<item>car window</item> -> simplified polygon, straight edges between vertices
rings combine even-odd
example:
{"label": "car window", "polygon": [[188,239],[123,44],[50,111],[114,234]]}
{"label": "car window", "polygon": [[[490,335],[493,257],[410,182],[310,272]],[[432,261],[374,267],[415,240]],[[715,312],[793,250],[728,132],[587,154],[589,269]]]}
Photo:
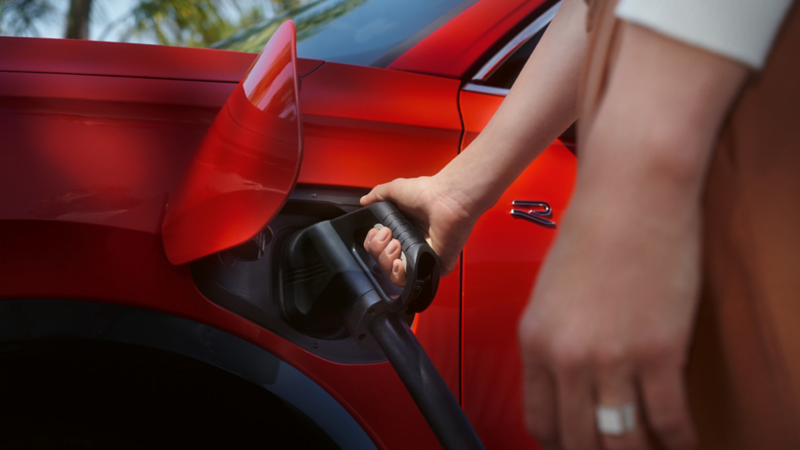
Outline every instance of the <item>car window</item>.
{"label": "car window", "polygon": [[525,27],[515,35],[501,48],[491,55],[487,55],[487,60],[472,76],[471,81],[464,86],[464,90],[494,95],[504,96],[515,82],[532,53],[538,45],[563,1],[559,0],[546,0],[534,13],[527,24],[523,23]]}
{"label": "car window", "polygon": [[290,10],[280,16],[238,33],[212,46],[214,48],[251,52],[258,52],[282,22],[291,19],[296,24],[299,57],[360,65],[371,65],[384,66],[409,47],[452,17],[473,4],[476,0],[318,0]]}
{"label": "car window", "polygon": [[549,24],[535,34],[522,46],[513,53],[485,80],[484,85],[505,89],[510,89],[513,84],[516,80],[525,64],[542,37]]}

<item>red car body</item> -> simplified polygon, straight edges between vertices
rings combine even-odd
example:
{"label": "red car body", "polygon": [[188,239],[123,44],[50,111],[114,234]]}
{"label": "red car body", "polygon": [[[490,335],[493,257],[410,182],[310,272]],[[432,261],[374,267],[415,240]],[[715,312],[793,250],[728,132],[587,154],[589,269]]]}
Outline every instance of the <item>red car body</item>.
{"label": "red car body", "polygon": [[[330,359],[250,317],[245,310],[221,305],[199,285],[195,266],[184,262],[209,253],[189,255],[172,264],[166,255],[162,229],[168,204],[207,130],[254,60],[253,54],[214,50],[96,42],[0,37],[0,248],[0,303],[11,305],[60,303],[118,305],[190,321],[258,347],[294,369],[341,408],[329,414],[347,414],[378,449],[439,448],[438,443],[388,362]],[[300,202],[339,188],[356,195],[394,178],[434,175],[481,131],[504,97],[499,90],[474,89],[473,74],[549,6],[538,0],[483,0],[464,10],[381,69],[306,59],[296,60],[304,151],[294,194]],[[475,227],[455,271],[442,279],[435,302],[415,320],[414,330],[488,449],[538,448],[524,428],[516,326],[545,253],[557,230],[511,216],[513,200],[546,202],[552,210],[549,220],[557,224],[569,201],[576,167],[572,140],[558,140],[531,165]],[[313,405],[325,403],[305,390],[305,401],[295,393],[275,394],[319,422]],[[57,332],[0,334],[3,342],[57,337]],[[340,447],[361,445],[342,436],[332,436]],[[337,425],[319,424],[330,436]],[[147,347],[145,337],[126,341]],[[224,224],[227,212],[220,210],[219,223]],[[36,318],[27,325],[36,330]]]}

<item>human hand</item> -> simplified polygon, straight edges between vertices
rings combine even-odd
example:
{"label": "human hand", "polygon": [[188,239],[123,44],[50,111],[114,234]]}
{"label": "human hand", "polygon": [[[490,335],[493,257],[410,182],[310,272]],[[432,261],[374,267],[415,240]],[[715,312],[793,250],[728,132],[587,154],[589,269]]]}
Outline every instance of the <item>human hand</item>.
{"label": "human hand", "polygon": [[[586,96],[599,102],[593,114],[582,117],[584,130],[578,179],[569,210],[562,219],[560,233],[538,277],[537,285],[519,328],[524,373],[525,411],[529,430],[547,446],[568,449],[648,449],[647,428],[669,450],[695,448],[696,438],[688,407],[683,373],[699,295],[701,202],[708,162],[726,116],[750,73],[742,63],[685,44],[633,24],[621,26],[620,43],[609,66],[597,66],[594,75],[607,78],[602,97]],[[598,433],[594,408],[599,405],[617,407],[632,403],[638,412],[635,429],[619,436]]]}
{"label": "human hand", "polygon": [[[439,256],[442,267],[442,274],[447,274],[454,269],[462,249],[479,215],[470,199],[460,192],[435,177],[422,177],[413,179],[397,179],[391,182],[377,186],[360,200],[363,206],[380,201],[392,201],[406,214],[420,225],[421,231],[431,247]],[[368,232],[364,245],[366,249],[393,283],[401,286],[405,284],[406,274],[400,257],[401,251],[399,240],[391,239],[391,232],[387,226],[379,230],[373,229]]]}
{"label": "human hand", "polygon": [[[530,303],[520,323],[519,332],[524,372],[525,410],[528,429],[547,448],[592,450],[597,449],[650,449],[644,427],[653,431],[668,450],[689,449],[695,447],[695,436],[689,413],[683,378],[687,351],[698,297],[699,277],[699,214],[685,226],[639,221],[628,227],[619,223],[609,226],[588,217],[565,217],[561,232],[540,274]],[[595,408],[599,405],[618,407],[632,403],[636,409],[635,429],[621,435],[600,434],[596,423]]]}

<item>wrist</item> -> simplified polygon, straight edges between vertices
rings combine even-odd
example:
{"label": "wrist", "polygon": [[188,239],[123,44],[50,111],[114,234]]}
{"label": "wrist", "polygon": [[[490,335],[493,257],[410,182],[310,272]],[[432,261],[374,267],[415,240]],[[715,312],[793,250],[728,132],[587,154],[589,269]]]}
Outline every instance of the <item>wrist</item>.
{"label": "wrist", "polygon": [[483,135],[479,135],[471,144],[438,173],[434,177],[437,183],[445,194],[458,200],[464,204],[469,215],[477,219],[495,204],[508,186],[508,184],[516,178],[516,174],[506,174],[496,157],[491,159],[486,157],[491,153],[491,148],[486,148],[482,145]]}
{"label": "wrist", "polygon": [[483,177],[470,175],[469,172],[451,164],[432,177],[433,187],[437,195],[455,203],[463,213],[466,218],[470,218],[474,222],[496,202],[495,196]]}

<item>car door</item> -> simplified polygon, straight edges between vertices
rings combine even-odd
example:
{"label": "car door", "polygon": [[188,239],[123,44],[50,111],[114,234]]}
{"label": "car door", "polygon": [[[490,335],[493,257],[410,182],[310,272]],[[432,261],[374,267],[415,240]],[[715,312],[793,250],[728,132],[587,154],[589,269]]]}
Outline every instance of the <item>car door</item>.
{"label": "car door", "polygon": [[[528,301],[537,273],[558,230],[560,220],[569,202],[575,176],[576,161],[573,135],[566,133],[539,156],[506,191],[498,202],[482,216],[475,226],[463,252],[463,407],[487,448],[521,448],[526,445],[535,446],[535,442],[525,430],[522,405],[522,371],[516,334],[517,323]],[[463,147],[468,146],[490,119],[499,106],[557,10],[558,2],[538,16],[487,61],[465,84],[458,95],[465,128]]]}
{"label": "car door", "polygon": [[[206,297],[244,316],[320,357],[350,364],[380,361],[380,355],[366,353],[354,356],[353,345],[336,346],[348,339],[325,339],[301,334],[281,320],[279,307],[262,299],[269,296],[269,287],[259,290],[247,284],[265,272],[264,263],[244,261],[239,250],[253,244],[256,252],[268,252],[280,241],[281,227],[293,228],[357,208],[359,196],[376,184],[400,178],[435,174],[481,131],[502,100],[525,58],[516,58],[535,45],[556,9],[550,7],[494,56],[467,82],[422,74],[326,62],[301,79],[299,90],[304,153],[294,190],[286,193],[284,215],[260,220],[260,231],[241,234],[242,239],[221,248],[218,258],[204,258],[191,265],[197,284]],[[435,304],[416,320],[416,332],[467,413],[488,448],[516,448],[525,443],[536,445],[523,428],[522,417],[520,368],[515,327],[533,285],[535,275],[554,236],[571,194],[575,168],[574,143],[567,136],[553,144],[529,167],[476,226],[464,250],[463,263],[452,275],[443,279]],[[306,217],[286,226],[292,215]],[[228,217],[228,227],[240,222]]]}

